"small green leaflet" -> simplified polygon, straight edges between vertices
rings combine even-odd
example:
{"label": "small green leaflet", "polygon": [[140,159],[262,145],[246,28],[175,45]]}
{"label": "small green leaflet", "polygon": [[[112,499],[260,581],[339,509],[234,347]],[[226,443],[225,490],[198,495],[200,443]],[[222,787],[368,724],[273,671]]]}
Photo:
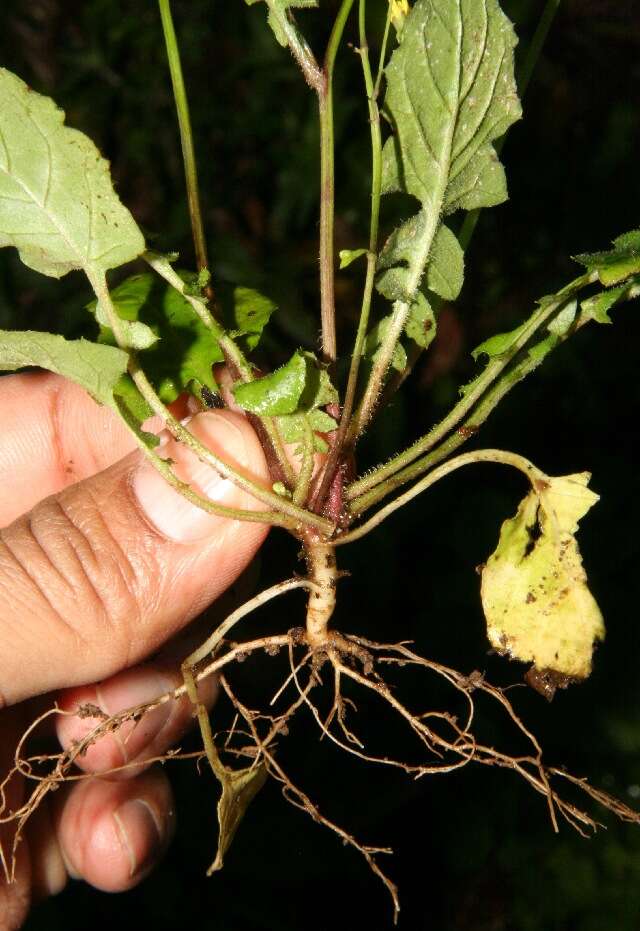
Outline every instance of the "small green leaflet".
{"label": "small green leaflet", "polygon": [[[428,348],[436,334],[436,319],[433,308],[423,293],[418,291],[415,298],[410,307],[403,334],[423,349]],[[390,314],[373,326],[366,336],[364,351],[365,358],[374,362],[391,321]],[[407,364],[407,354],[404,345],[399,341],[395,346],[391,362],[391,367],[400,372],[404,370]]]}
{"label": "small green leaflet", "polygon": [[[188,301],[172,287],[152,273],[142,273],[128,278],[111,292],[112,300],[130,338],[133,328],[142,333],[146,346],[138,342],[142,364],[163,402],[170,403],[181,393],[188,390],[192,381],[215,392],[217,388],[212,372],[212,365],[223,361],[223,355],[215,337],[194,312]],[[218,293],[227,326],[244,342],[247,349],[253,349],[276,306],[270,300],[252,289],[242,287],[220,286]],[[113,334],[98,310],[96,317],[101,326],[100,341],[113,344]],[[196,284],[196,276],[182,272],[182,278]],[[87,307],[96,314],[96,300]]]}
{"label": "small green leaflet", "polygon": [[331,383],[328,374],[311,353],[297,350],[287,363],[268,375],[250,382],[237,385],[233,389],[236,402],[244,409],[261,416],[276,416],[278,428],[284,442],[293,444],[302,441],[305,435],[304,422],[306,418],[314,434],[314,446],[319,451],[327,451],[323,438],[315,436],[316,432],[326,433],[336,429],[336,421],[320,408],[338,400],[337,392]]}
{"label": "small green leaflet", "polygon": [[585,266],[589,272],[596,272],[601,283],[606,286],[616,285],[633,275],[640,274],[640,230],[633,230],[617,237],[613,242],[614,249],[590,254],[582,254],[574,257],[575,261]]}
{"label": "small green leaflet", "polygon": [[81,133],[64,125],[64,114],[52,100],[36,93],[10,71],[0,70],[0,246],[15,246],[26,265],[43,274],[58,278],[75,269],[83,269],[91,279],[132,260],[144,251],[144,239],[128,210],[122,205],[113,188],[108,164],[91,141]]}
{"label": "small green leaflet", "polygon": [[[295,8],[302,9],[317,8],[318,4],[318,0],[265,0],[269,8],[268,22],[279,44],[286,48],[288,44],[286,33],[282,24],[282,19],[288,16],[288,11]],[[261,0],[245,0],[247,5],[253,5]]]}
{"label": "small green leaflet", "polygon": [[427,270],[426,287],[447,300],[455,299],[462,285],[463,253],[455,236],[442,222],[442,217],[459,209],[467,210],[501,203],[507,196],[504,172],[491,143],[521,116],[513,72],[513,50],[517,40],[512,28],[495,0],[418,0],[404,22],[397,46],[386,69],[387,87],[384,109],[392,124],[393,132],[383,149],[383,192],[403,191],[417,198],[421,210],[393,233],[381,253],[379,289],[388,299],[412,302]]}
{"label": "small green leaflet", "polygon": [[589,472],[537,481],[534,488],[522,502],[515,516],[503,523],[497,548],[482,570],[482,601],[487,623],[488,637],[494,649],[520,661],[533,663],[534,672],[564,677],[559,681],[581,680],[590,675],[594,642],[604,637],[604,625],[600,611],[586,584],[586,578],[575,536],[579,521],[598,500],[598,496],[588,489]]}
{"label": "small green leaflet", "polygon": [[638,288],[640,284],[640,275],[631,278],[622,285],[603,291],[588,298],[581,302],[581,318],[591,319],[602,324],[609,324],[613,323],[608,312],[619,303],[625,300],[629,297],[632,288]]}
{"label": "small green leaflet", "polygon": [[224,324],[234,338],[239,338],[240,345],[247,351],[251,351],[258,345],[262,333],[276,309],[276,304],[269,298],[254,289],[241,286],[218,283],[216,287],[216,294],[221,305]]}
{"label": "small green leaflet", "polygon": [[368,249],[363,248],[352,250],[340,250],[339,255],[340,264],[339,265],[340,269],[345,269],[360,257],[368,254]]}
{"label": "small green leaflet", "polygon": [[[537,341],[533,346],[529,347],[528,352],[531,358],[537,358],[540,362],[567,334],[569,329],[576,319],[577,301],[573,300],[566,303],[545,327],[547,334]],[[523,324],[511,331],[495,335],[485,341],[473,350],[472,355],[476,361],[481,355],[486,355],[490,359],[507,356],[516,348],[519,338],[525,333],[530,326],[530,317]],[[531,316],[535,317],[539,312],[538,308]]]}
{"label": "small green leaflet", "polygon": [[114,400],[114,390],[127,371],[128,359],[127,353],[116,347],[95,344],[86,340],[67,340],[58,335],[33,331],[0,331],[0,371],[11,371],[32,366],[43,368],[61,375],[82,386],[98,403],[116,408]]}
{"label": "small green leaflet", "polygon": [[436,334],[436,320],[433,308],[423,293],[418,292],[416,298],[412,304],[405,326],[405,334],[419,346],[424,349],[428,348]]}

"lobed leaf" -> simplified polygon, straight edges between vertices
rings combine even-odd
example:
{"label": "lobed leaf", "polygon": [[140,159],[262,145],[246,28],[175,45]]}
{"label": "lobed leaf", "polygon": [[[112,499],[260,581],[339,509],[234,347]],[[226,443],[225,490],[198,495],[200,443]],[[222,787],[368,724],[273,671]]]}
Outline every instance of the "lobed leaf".
{"label": "lobed leaf", "polygon": [[487,635],[494,649],[522,662],[532,662],[535,673],[532,684],[539,688],[540,676],[546,677],[546,688],[586,678],[590,674],[594,643],[604,637],[604,626],[600,611],[586,584],[586,578],[575,536],[579,521],[599,498],[588,489],[589,472],[538,481],[519,507],[516,516],[503,523],[497,548],[482,570],[481,598],[487,623]]}
{"label": "lobed leaf", "polygon": [[75,269],[82,269],[91,277],[131,261],[144,251],[144,239],[135,222],[114,191],[107,162],[88,138],[78,131],[64,125],[64,114],[51,99],[37,94],[11,72],[0,68],[0,246],[15,246],[25,264],[43,274],[58,278]]}
{"label": "lobed leaf", "polygon": [[82,386],[98,403],[116,408],[113,394],[127,370],[128,354],[119,348],[96,344],[86,340],[67,340],[59,335],[33,331],[0,331],[0,371],[10,371],[33,366],[46,369],[61,375]]}

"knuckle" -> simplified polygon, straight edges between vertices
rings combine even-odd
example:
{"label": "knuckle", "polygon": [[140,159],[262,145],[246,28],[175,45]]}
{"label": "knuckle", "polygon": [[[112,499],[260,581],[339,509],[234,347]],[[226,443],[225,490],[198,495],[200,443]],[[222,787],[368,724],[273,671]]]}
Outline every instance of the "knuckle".
{"label": "knuckle", "polygon": [[27,515],[1,533],[11,564],[8,574],[15,581],[23,580],[23,598],[40,616],[55,617],[60,627],[75,640],[74,647],[83,653],[100,643],[101,650],[109,649],[115,662],[126,662],[129,648],[129,634],[139,615],[138,576],[125,546],[120,543],[102,514],[98,503],[84,489],[82,495],[72,494],[44,500]]}

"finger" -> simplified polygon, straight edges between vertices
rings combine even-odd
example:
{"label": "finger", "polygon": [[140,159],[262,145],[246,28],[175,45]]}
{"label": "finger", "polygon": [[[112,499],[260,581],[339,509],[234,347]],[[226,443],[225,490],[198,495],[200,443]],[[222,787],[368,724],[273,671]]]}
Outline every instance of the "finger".
{"label": "finger", "polygon": [[[76,758],[75,763],[86,772],[103,773],[122,767],[119,771],[111,774],[109,778],[131,778],[139,774],[143,767],[130,765],[156,759],[177,743],[185,732],[193,725],[193,707],[188,697],[184,696],[178,700],[166,701],[139,719],[127,721],[116,730],[90,744],[86,752]],[[59,697],[58,704],[63,711],[72,712],[87,705],[96,706],[108,717],[120,711],[148,702],[174,689],[183,682],[178,672],[154,663],[127,670],[99,684],[68,690]],[[58,739],[65,750],[91,733],[104,719],[98,716],[74,715],[57,716],[56,723]],[[213,706],[218,690],[216,680],[210,676],[199,686],[199,698],[208,707]]]}
{"label": "finger", "polygon": [[56,375],[38,372],[4,376],[0,382],[0,431],[2,435],[0,450],[0,524],[4,526],[34,506],[37,502],[71,484],[98,472],[117,461],[135,448],[135,442],[122,421],[113,411],[94,402],[82,388]]}
{"label": "finger", "polygon": [[[2,377],[0,381],[0,430],[3,440],[0,450],[0,526],[5,526],[46,497],[105,469],[133,450],[136,444],[130,432],[114,411],[93,401],[84,389],[62,377],[48,372],[31,372]],[[169,406],[173,414],[180,419],[189,413],[186,396],[182,396]],[[161,428],[159,417],[149,422]]]}
{"label": "finger", "polygon": [[[102,472],[43,501],[0,533],[0,700],[10,703],[53,689],[98,681],[145,658],[223,592],[247,565],[265,537],[266,525],[225,519],[204,512],[177,494],[139,453],[134,453]],[[219,411],[195,415],[189,427],[225,461],[254,481],[267,482],[267,467],[259,441],[242,415]],[[176,473],[210,498],[227,506],[243,509],[262,507],[251,496],[224,479],[171,439],[164,450],[174,461]]]}
{"label": "finger", "polygon": [[82,879],[99,889],[110,892],[124,891],[136,885],[155,865],[166,849],[175,830],[175,815],[170,786],[165,774],[159,770],[151,770],[132,780],[110,781],[95,777],[76,783],[56,806],[57,838],[61,855],[71,876]]}
{"label": "finger", "polygon": [[[21,928],[27,916],[31,900],[31,867],[28,848],[25,843],[20,843],[15,852],[15,863],[13,859],[13,846],[16,830],[16,823],[11,821],[0,822],[0,930],[5,931],[16,931]],[[22,708],[0,711],[0,781],[4,779],[13,765],[13,755],[15,747],[24,728]],[[0,817],[4,818],[20,807],[24,800],[24,779],[14,777],[4,786],[0,796]],[[13,871],[13,882],[8,882],[8,875]]]}

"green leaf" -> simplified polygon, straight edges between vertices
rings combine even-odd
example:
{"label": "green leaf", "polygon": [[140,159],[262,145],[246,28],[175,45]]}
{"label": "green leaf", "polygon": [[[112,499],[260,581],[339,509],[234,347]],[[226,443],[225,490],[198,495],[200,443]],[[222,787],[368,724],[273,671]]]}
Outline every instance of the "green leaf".
{"label": "green leaf", "polygon": [[[112,303],[125,326],[141,327],[152,335],[155,341],[140,353],[141,364],[164,403],[170,403],[181,393],[187,390],[190,381],[195,378],[214,392],[217,388],[212,372],[212,364],[223,361],[223,356],[217,341],[182,295],[151,272],[129,277],[111,292]],[[111,329],[104,325],[103,319],[98,312],[97,319],[101,324],[100,341],[112,345],[115,341]],[[88,305],[89,310],[96,314],[97,301]]]}
{"label": "green leaf", "polygon": [[324,411],[316,408],[306,412],[300,412],[277,417],[276,422],[283,441],[288,444],[301,444],[306,436],[305,421],[307,421],[314,435],[314,448],[317,452],[324,453],[328,452],[328,445],[322,437],[315,435],[319,433],[328,433],[337,429],[337,421]]}
{"label": "green leaf", "polygon": [[[566,303],[558,313],[552,319],[544,329],[547,335],[542,337],[527,350],[531,358],[536,358],[540,362],[565,336],[576,319],[577,301],[573,300]],[[512,351],[521,335],[526,331],[530,324],[530,318],[512,331],[495,335],[485,341],[473,350],[472,355],[476,361],[480,355],[487,355],[490,359],[508,356]],[[539,313],[536,309],[532,317]]]}
{"label": "green leaf", "polygon": [[236,401],[242,408],[260,416],[274,416],[293,413],[297,411],[307,378],[307,360],[302,352],[296,351],[288,362],[270,374],[250,382],[234,386],[233,393]]}
{"label": "green leaf", "polygon": [[361,248],[353,250],[344,249],[339,252],[340,265],[339,266],[341,270],[351,265],[355,261],[362,256],[367,255],[368,250],[364,248]]}
{"label": "green leaf", "polygon": [[128,354],[122,350],[111,346],[99,345],[86,340],[67,340],[58,335],[33,331],[0,331],[0,371],[11,371],[32,366],[43,368],[61,375],[79,384],[100,404],[115,407],[114,392],[127,370]]}
{"label": "green leaf", "polygon": [[412,303],[405,327],[405,334],[424,350],[429,346],[435,337],[436,333],[436,321],[434,312],[430,304],[421,292],[418,292],[416,300]]}
{"label": "green leaf", "polygon": [[[188,391],[191,381],[214,392],[217,388],[211,365],[225,361],[217,339],[196,314],[188,301],[172,287],[151,272],[129,277],[110,293],[112,300],[129,340],[136,349],[145,350],[141,355],[143,366],[163,401],[170,404],[181,392]],[[274,302],[252,289],[222,283],[217,290],[225,324],[249,351],[257,345],[264,327],[275,309]],[[94,300],[87,306],[101,325],[100,340],[113,345],[115,341],[107,320]],[[188,272],[179,272],[182,278],[198,289],[198,276]]]}
{"label": "green leaf", "polygon": [[502,356],[509,352],[528,324],[527,320],[523,324],[512,330],[507,332],[496,334],[484,341],[473,350],[471,354],[473,358],[476,362],[481,355],[486,355],[489,359]]}
{"label": "green leaf", "polygon": [[590,674],[594,642],[604,637],[604,626],[600,611],[586,584],[586,578],[575,536],[579,521],[598,500],[598,496],[588,489],[589,472],[537,481],[535,487],[522,502],[515,516],[503,523],[497,549],[483,568],[481,593],[489,640],[497,651],[524,662],[532,662],[535,673],[548,676],[552,672],[551,682],[567,684],[569,680],[582,680]]}
{"label": "green leaf", "polygon": [[324,439],[315,434],[331,432],[337,428],[336,421],[321,408],[338,401],[338,393],[331,382],[327,370],[320,365],[313,354],[298,350],[286,364],[271,374],[247,383],[235,386],[233,390],[236,401],[243,408],[261,416],[274,416],[284,443],[294,444],[302,442],[306,436],[305,421],[310,425],[314,438],[314,448],[320,452],[326,452],[328,447]]}
{"label": "green leaf", "polygon": [[629,277],[640,273],[640,230],[633,230],[617,237],[613,242],[614,248],[608,251],[579,255],[574,257],[577,262],[585,266],[592,273],[597,273],[599,281],[606,286],[618,284]]}
{"label": "green leaf", "polygon": [[115,194],[109,172],[109,165],[91,141],[81,133],[64,125],[64,114],[52,100],[36,93],[17,77],[4,69],[0,71],[0,246],[16,246],[24,264],[43,274],[58,278],[75,269],[82,269],[91,277],[133,260],[143,252],[145,246],[143,237],[131,215]]}
{"label": "green leaf", "polygon": [[462,284],[463,266],[462,251],[453,233],[442,225],[442,217],[456,210],[490,206],[504,201],[507,196],[504,173],[491,143],[521,116],[513,72],[513,49],[517,41],[512,28],[495,0],[418,0],[404,22],[399,44],[386,68],[387,86],[385,109],[395,133],[386,141],[383,152],[383,192],[403,191],[417,198],[421,210],[398,228],[388,240],[380,257],[379,291],[391,299],[412,302],[427,270],[426,286],[448,301],[456,297]]}
{"label": "green leaf", "polygon": [[613,323],[608,312],[619,303],[627,299],[631,288],[640,286],[640,276],[632,278],[624,284],[598,293],[582,301],[580,305],[581,313],[581,319],[586,320],[592,319],[600,324],[609,324]]}
{"label": "green leaf", "polygon": [[258,345],[262,332],[277,308],[275,303],[270,299],[254,289],[241,286],[237,286],[221,283],[216,289],[217,295],[222,308],[223,321],[227,329],[240,337],[245,349],[250,352]]}
{"label": "green leaf", "polygon": [[[146,399],[142,395],[130,376],[126,374],[120,378],[114,388],[114,395],[118,409],[129,425],[133,423],[139,425],[154,414]],[[130,416],[125,416],[123,410],[127,411]],[[151,433],[147,436],[153,436]]]}

